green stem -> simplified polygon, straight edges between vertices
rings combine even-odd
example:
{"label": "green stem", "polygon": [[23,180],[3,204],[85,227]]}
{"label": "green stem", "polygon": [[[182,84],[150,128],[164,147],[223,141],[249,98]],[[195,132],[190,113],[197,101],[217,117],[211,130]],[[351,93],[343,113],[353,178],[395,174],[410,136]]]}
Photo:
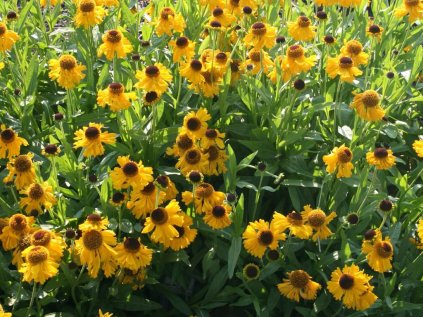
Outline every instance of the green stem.
{"label": "green stem", "polygon": [[36,292],[36,287],[37,285],[35,281],[33,283],[33,288],[31,297],[29,306],[28,307],[26,316],[29,317],[30,315],[32,306],[35,298]]}
{"label": "green stem", "polygon": [[261,194],[261,188],[264,174],[262,171],[260,174],[260,177],[258,189],[256,193],[255,200],[254,208],[253,211],[253,215],[252,220],[254,221],[256,217],[257,206],[258,206]]}

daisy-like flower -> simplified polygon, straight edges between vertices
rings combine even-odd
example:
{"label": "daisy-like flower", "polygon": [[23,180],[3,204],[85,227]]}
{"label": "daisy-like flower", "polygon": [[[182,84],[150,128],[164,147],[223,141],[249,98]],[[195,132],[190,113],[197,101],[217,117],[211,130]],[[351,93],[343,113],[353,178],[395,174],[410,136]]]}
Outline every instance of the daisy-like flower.
{"label": "daisy-like flower", "polygon": [[230,85],[233,86],[236,84],[241,77],[241,76],[245,71],[244,65],[242,64],[240,59],[235,59],[230,63],[231,75],[231,80]]}
{"label": "daisy-like flower", "polygon": [[198,148],[193,148],[186,151],[180,156],[178,161],[175,166],[177,168],[180,170],[181,174],[185,176],[188,173],[193,170],[198,170],[202,172],[204,172],[205,169],[207,164],[207,156],[203,154],[202,153]]}
{"label": "daisy-like flower", "polygon": [[176,198],[178,191],[175,185],[169,177],[165,175],[160,175],[162,176],[157,177],[155,181],[155,183],[161,190],[165,192],[166,196],[165,197],[165,201],[168,201]]}
{"label": "daisy-like flower", "polygon": [[322,210],[318,208],[313,210],[310,205],[306,205],[301,213],[302,216],[305,221],[315,232],[311,238],[315,241],[318,239],[323,240],[327,238],[334,233],[328,228],[328,224],[336,217],[336,213],[332,212],[327,216]]}
{"label": "daisy-like flower", "polygon": [[288,279],[284,278],[282,283],[278,284],[277,286],[280,293],[288,298],[297,302],[300,302],[300,297],[306,300],[311,300],[316,299],[318,290],[321,289],[321,285],[319,283],[312,281],[311,276],[306,272],[302,270],[296,270],[287,273]]}
{"label": "daisy-like flower", "polygon": [[278,227],[282,232],[289,228],[291,234],[301,239],[309,239],[312,234],[312,227],[308,224],[306,224],[306,219],[304,219],[300,213],[294,211],[285,216],[277,212],[274,213],[272,222],[273,221]]}
{"label": "daisy-like flower", "polygon": [[244,247],[247,251],[247,252],[256,257],[262,258],[267,248],[273,250],[278,247],[278,242],[286,240],[286,235],[282,231],[273,219],[270,223],[261,219],[260,220],[249,223],[242,236],[244,240],[243,241]]}
{"label": "daisy-like flower", "polygon": [[47,144],[42,150],[41,154],[47,157],[54,157],[58,155],[61,151],[60,147],[55,144]]}
{"label": "daisy-like flower", "polygon": [[40,229],[33,233],[30,237],[30,244],[33,246],[41,246],[47,248],[49,252],[50,257],[56,262],[60,262],[61,258],[62,258],[64,249],[65,249],[66,245],[61,237],[53,232],[48,230]]}
{"label": "daisy-like flower", "polygon": [[117,253],[112,246],[116,245],[116,240],[115,233],[110,230],[103,230],[89,229],[91,230],[84,231],[81,238],[75,241],[75,250],[78,255],[80,255],[80,260],[82,265],[87,265],[88,272],[91,278],[97,278],[101,265],[104,271],[104,264],[117,256]]}
{"label": "daisy-like flower", "polygon": [[23,281],[30,282],[34,281],[36,283],[44,284],[48,279],[58,274],[59,263],[52,258],[48,249],[42,246],[30,246],[21,253],[25,259],[25,264],[24,262],[18,272],[23,273]]}
{"label": "daisy-like flower", "polygon": [[379,170],[385,170],[390,168],[395,165],[395,159],[396,159],[391,149],[387,149],[383,147],[378,147],[372,152],[370,152],[366,153],[366,158],[367,162],[371,165],[373,165]]}
{"label": "daisy-like flower", "polygon": [[150,91],[145,93],[143,98],[143,102],[144,106],[151,106],[157,103],[161,100],[161,95],[158,93],[154,91]]}
{"label": "daisy-like flower", "polygon": [[243,276],[245,280],[249,281],[254,280],[258,278],[260,274],[260,269],[256,264],[252,263],[249,263],[245,265],[243,269]]}
{"label": "daisy-like flower", "polygon": [[46,182],[42,183],[34,183],[30,185],[25,189],[20,191],[21,194],[26,195],[26,197],[22,197],[19,204],[28,214],[32,214],[36,209],[39,214],[43,213],[43,208],[48,210],[52,208],[52,206],[56,204],[57,200],[54,196],[52,187]]}
{"label": "daisy-like flower", "polygon": [[98,317],[113,317],[113,314],[108,312],[103,313],[101,309],[99,309],[98,313]]}
{"label": "daisy-like flower", "polygon": [[213,10],[213,8],[218,7],[225,7],[226,3],[226,1],[224,0],[199,0],[200,4],[200,5],[204,6],[208,6],[210,10]]}
{"label": "daisy-like flower", "polygon": [[258,50],[252,49],[248,54],[248,58],[245,62],[245,67],[250,70],[248,71],[253,75],[257,75],[260,71],[265,74],[267,74],[269,70],[274,64],[272,60],[270,58],[268,53],[262,50]]}
{"label": "daisy-like flower", "polygon": [[177,251],[188,247],[195,239],[197,235],[197,229],[190,228],[193,223],[192,218],[184,213],[182,213],[183,218],[183,222],[182,226],[174,225],[174,227],[178,232],[179,235],[171,240],[164,243],[165,248],[170,247],[172,250]]}
{"label": "daisy-like flower", "polygon": [[217,21],[224,27],[228,27],[233,23],[236,21],[236,17],[230,13],[229,9],[224,9],[224,7],[215,7],[212,11],[212,15],[209,22],[216,21]]}
{"label": "daisy-like flower", "polygon": [[211,145],[210,147],[204,150],[203,151],[203,152],[206,157],[206,161],[204,166],[203,171],[205,175],[219,175],[226,172],[227,170],[225,163],[228,158],[224,149],[219,149],[219,147],[215,145]]}
{"label": "daisy-like flower", "polygon": [[7,251],[11,250],[17,247],[20,240],[23,237],[30,231],[32,226],[34,223],[34,217],[27,217],[22,214],[15,214],[8,219],[7,225],[3,227],[1,231],[0,238],[4,250]]}
{"label": "daisy-like flower", "polygon": [[72,89],[78,85],[85,76],[82,72],[87,68],[83,65],[78,63],[76,59],[71,55],[66,54],[57,59],[51,59],[49,62],[49,66],[50,70],[49,74],[49,78],[57,81],[60,87],[67,89]]}
{"label": "daisy-like flower", "polygon": [[247,47],[253,47],[258,50],[259,50],[265,47],[267,48],[271,48],[275,45],[276,33],[276,28],[262,22],[255,22],[251,27],[248,33],[244,38],[244,42]]}
{"label": "daisy-like flower", "polygon": [[347,56],[340,55],[333,58],[329,57],[327,61],[326,71],[331,79],[335,78],[336,76],[340,76],[341,81],[346,81],[344,82],[352,83],[356,76],[362,75],[362,71],[358,69],[351,58]]}
{"label": "daisy-like flower", "polygon": [[326,171],[329,173],[334,173],[336,170],[337,172],[336,178],[348,177],[346,178],[351,177],[352,173],[352,169],[355,168],[351,162],[353,155],[350,149],[344,145],[339,146],[341,147],[336,147],[333,149],[331,154],[325,155],[323,156],[323,160],[326,166]]}
{"label": "daisy-like flower", "polygon": [[360,5],[362,1],[363,0],[338,0],[337,2],[340,6],[348,8],[349,7],[356,7]]}
{"label": "daisy-like flower", "polygon": [[[55,6],[61,2],[61,0],[49,0],[49,4],[52,6]],[[43,6],[43,8],[47,5],[48,1],[48,0],[40,0],[40,4],[42,8]]]}
{"label": "daisy-like flower", "polygon": [[218,132],[220,131],[216,129],[207,129],[205,132],[204,137],[201,138],[200,143],[201,148],[206,149],[207,149],[211,146],[216,146],[220,149],[224,149],[225,147],[224,143],[225,133]]}
{"label": "daisy-like flower", "polygon": [[391,263],[393,256],[393,247],[388,236],[383,241],[381,231],[377,229],[375,236],[370,239],[365,239],[362,244],[362,251],[366,256],[367,261],[370,267],[375,271],[381,273],[388,271],[393,267]]}
{"label": "daisy-like flower", "polygon": [[174,226],[178,226],[180,227],[183,225],[184,221],[179,204],[176,200],[172,200],[166,207],[160,207],[155,209],[151,212],[150,216],[146,218],[145,225],[141,233],[148,233],[153,231],[151,235],[151,240],[155,242],[159,242],[168,245],[171,240],[178,237],[179,233]]}
{"label": "daisy-like flower", "polygon": [[143,70],[136,73],[136,78],[139,80],[134,86],[139,89],[142,89],[148,92],[151,91],[155,91],[160,95],[168,89],[169,83],[172,79],[170,72],[162,63],[156,63],[147,67]]}
{"label": "daisy-like flower", "polygon": [[422,240],[423,242],[423,219],[420,219],[418,223],[417,230],[417,234],[421,242]]}
{"label": "daisy-like flower", "polygon": [[187,191],[182,193],[182,199],[187,206],[194,201],[196,213],[201,214],[206,213],[210,213],[214,207],[222,205],[226,197],[225,193],[219,191],[215,191],[212,185],[207,183],[202,183],[195,187],[194,198],[192,192]]}
{"label": "daisy-like flower", "polygon": [[158,36],[163,36],[161,35],[166,34],[171,37],[173,32],[179,32],[179,33],[183,32],[186,26],[185,20],[181,14],[175,13],[174,9],[168,7],[164,7],[161,11],[158,18],[154,22],[155,27],[155,31]]}
{"label": "daisy-like flower", "polygon": [[5,158],[10,159],[11,157],[19,155],[21,146],[27,146],[28,142],[23,138],[18,136],[18,135],[14,130],[10,128],[6,128],[6,127],[3,123],[0,127],[0,160]]}
{"label": "daisy-like flower", "polygon": [[304,16],[299,16],[295,22],[288,22],[288,32],[289,34],[294,40],[299,41],[312,41],[314,38],[316,34],[315,29],[316,29],[313,25],[312,27],[311,21],[308,17]]}
{"label": "daisy-like flower", "polygon": [[220,85],[222,82],[222,74],[218,69],[214,67],[214,68],[206,70],[202,74],[204,81],[197,85],[192,84],[188,86],[189,89],[193,89],[196,93],[200,93],[207,98],[211,98],[219,94],[220,90]]}
{"label": "daisy-like flower", "polygon": [[373,278],[366,274],[355,265],[353,264],[350,266],[345,265],[343,269],[337,268],[331,275],[331,280],[327,282],[327,287],[337,301],[342,300],[344,304],[347,308],[358,310],[364,310],[368,308],[376,301],[377,297],[376,295],[372,293],[373,287],[368,282]]}
{"label": "daisy-like flower", "polygon": [[205,80],[202,74],[203,66],[202,62],[198,60],[194,59],[189,62],[184,63],[180,65],[179,71],[182,77],[186,77],[188,81],[195,85],[198,85],[204,82]]}
{"label": "daisy-like flower", "polygon": [[205,136],[205,132],[207,131],[208,126],[207,121],[211,119],[211,117],[208,113],[206,109],[200,108],[197,112],[193,111],[190,112],[184,117],[183,126],[179,132],[181,134],[185,133],[193,139],[200,139]]}
{"label": "daisy-like flower", "polygon": [[29,153],[25,155],[20,155],[14,158],[10,159],[6,166],[9,172],[7,176],[3,180],[4,183],[9,183],[13,181],[17,189],[19,190],[35,182],[36,175],[35,174],[35,169],[33,164],[32,159],[34,155],[33,153]]}
{"label": "daisy-like flower", "polygon": [[416,140],[414,141],[412,146],[414,150],[418,156],[423,158],[423,140]]}
{"label": "daisy-like flower", "polygon": [[384,28],[376,24],[372,23],[373,24],[369,24],[369,25],[366,29],[366,33],[368,36],[376,38],[379,42],[381,39],[381,37],[384,30]]}
{"label": "daisy-like flower", "polygon": [[81,224],[80,224],[78,228],[83,232],[85,232],[91,230],[97,230],[99,231],[107,229],[109,222],[107,218],[103,217],[102,218],[100,214],[94,213],[89,215],[88,215],[85,221]]}
{"label": "daisy-like flower", "polygon": [[137,100],[137,96],[135,92],[130,92],[126,93],[123,85],[119,83],[111,83],[108,88],[98,91],[97,102],[100,106],[104,107],[109,104],[111,110],[114,112],[121,110],[128,109],[131,105],[131,101]]}
{"label": "daisy-like flower", "polygon": [[382,119],[385,115],[385,111],[383,109],[380,105],[380,96],[376,91],[372,90],[368,90],[364,92],[355,96],[353,101],[350,106],[356,110],[359,117],[365,120],[370,121],[378,121]]}
{"label": "daisy-like flower", "polygon": [[129,159],[129,156],[120,156],[116,159],[120,167],[115,167],[113,171],[110,174],[112,180],[113,188],[119,190],[129,188],[130,186],[135,187],[142,189],[155,179],[152,176],[154,170],[150,167],[145,167],[141,160],[137,163]]}
{"label": "daisy-like flower", "polygon": [[109,7],[118,6],[119,4],[119,0],[96,0],[96,3],[99,5],[103,5]]}
{"label": "daisy-like flower", "polygon": [[122,206],[127,200],[127,194],[123,192],[119,191],[118,191],[113,194],[111,199],[109,201],[111,205],[118,207],[118,206]]}
{"label": "daisy-like flower", "polygon": [[164,200],[166,196],[166,192],[162,191],[158,194],[159,188],[153,182],[149,182],[145,187],[141,189],[136,187],[132,190],[129,201],[127,203],[127,208],[131,210],[132,213],[136,219],[144,218],[155,209],[156,203],[157,198],[158,200],[157,205],[160,205]]}
{"label": "daisy-like flower", "polygon": [[131,44],[127,38],[123,34],[120,30],[108,30],[102,37],[103,42],[98,49],[98,57],[105,55],[109,61],[113,60],[114,56],[118,58],[125,58],[127,54],[132,52],[133,48]]}
{"label": "daisy-like flower", "polygon": [[408,15],[408,20],[410,23],[415,21],[418,20],[422,20],[423,18],[423,2],[420,0],[403,0],[403,5],[398,8],[394,10],[394,16],[399,17],[403,17],[407,15]]}
{"label": "daisy-like flower", "polygon": [[315,3],[319,6],[324,6],[326,7],[331,6],[337,4],[338,0],[314,0]]}
{"label": "daisy-like flower", "polygon": [[77,4],[77,8],[76,15],[74,19],[75,23],[77,27],[83,27],[87,29],[94,26],[99,24],[103,21],[104,17],[107,13],[107,12],[101,5],[97,5],[95,0],[79,0]]}
{"label": "daisy-like flower", "polygon": [[4,312],[2,305],[0,305],[0,317],[12,317],[12,313],[10,313]]}
{"label": "daisy-like flower", "polygon": [[[208,69],[213,69],[213,71],[215,71],[219,78],[223,76],[226,72],[230,63],[230,52],[225,52],[218,50],[214,52],[214,61],[215,62],[211,63],[211,59],[208,59],[206,64]],[[213,75],[215,74],[214,72]]]}
{"label": "daisy-like flower", "polygon": [[344,56],[349,57],[353,60],[354,66],[366,65],[368,63],[369,55],[363,51],[363,47],[361,43],[359,41],[355,40],[351,40],[347,42],[344,45],[341,49],[341,55]]}
{"label": "daisy-like flower", "polygon": [[116,260],[118,264],[121,268],[126,268],[135,271],[146,267],[151,264],[153,251],[140,243],[140,238],[125,238],[124,242],[119,244],[114,248],[117,253]]}
{"label": "daisy-like flower", "polygon": [[181,156],[182,155],[188,150],[194,148],[194,140],[185,133],[181,133],[177,136],[175,144],[171,147],[173,148],[167,148],[166,153],[167,155],[171,155],[177,157]]}
{"label": "daisy-like flower", "polygon": [[173,62],[181,62],[183,58],[186,60],[191,60],[195,53],[194,51],[195,47],[195,43],[190,40],[186,37],[182,36],[174,40],[169,41],[169,46],[171,46],[173,50]]}
{"label": "daisy-like flower", "polygon": [[[27,233],[20,238],[16,248],[13,250],[13,254],[11,263],[16,266],[19,270],[24,262],[24,259],[22,255],[22,252],[30,246],[31,246],[31,233],[37,229],[33,227],[32,227]],[[0,316],[1,317],[1,313]]]}
{"label": "daisy-like flower", "polygon": [[103,124],[89,123],[88,127],[85,126],[81,129],[75,132],[75,137],[74,148],[76,149],[81,147],[84,149],[83,154],[84,157],[87,157],[103,155],[105,150],[103,144],[114,144],[116,141],[116,133],[102,132]]}
{"label": "daisy-like flower", "polygon": [[224,204],[222,205],[218,205],[213,207],[211,211],[206,213],[204,217],[204,222],[214,229],[222,229],[227,227],[231,225],[232,221],[231,222],[230,216],[229,218],[232,209],[230,205]]}
{"label": "daisy-like flower", "polygon": [[10,51],[15,43],[17,41],[20,39],[19,35],[15,32],[14,31],[8,30],[6,24],[2,22],[0,22],[0,52],[3,52]]}

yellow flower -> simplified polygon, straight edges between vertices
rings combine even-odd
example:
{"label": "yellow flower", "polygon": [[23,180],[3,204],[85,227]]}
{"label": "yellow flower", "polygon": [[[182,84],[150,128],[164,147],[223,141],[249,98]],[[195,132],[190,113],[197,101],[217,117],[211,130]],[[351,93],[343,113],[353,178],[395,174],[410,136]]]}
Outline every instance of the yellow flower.
{"label": "yellow flower", "polygon": [[172,155],[176,157],[178,157],[182,155],[188,150],[194,147],[194,142],[192,138],[188,136],[189,135],[185,133],[181,133],[177,136],[175,144],[171,148],[167,148],[166,153],[168,155]]}
{"label": "yellow flower", "polygon": [[182,199],[187,206],[194,201],[196,213],[201,214],[206,213],[210,213],[216,205],[217,206],[222,205],[226,197],[224,193],[219,191],[215,191],[212,185],[207,183],[202,183],[195,187],[194,198],[192,192],[182,192]]}
{"label": "yellow flower", "polygon": [[385,238],[385,240],[382,240],[382,233],[378,230],[373,238],[364,240],[362,244],[362,253],[367,254],[366,258],[370,267],[375,271],[381,273],[388,271],[393,267],[391,263],[393,256],[393,247],[391,243],[389,238]]}
{"label": "yellow flower", "polygon": [[287,273],[288,279],[283,278],[283,282],[277,285],[278,289],[280,293],[288,298],[297,302],[300,302],[300,297],[307,300],[312,300],[316,299],[318,290],[321,289],[321,285],[319,283],[312,281],[310,275],[306,272],[302,270],[296,270]]}
{"label": "yellow flower", "polygon": [[198,148],[193,148],[186,151],[179,157],[178,161],[175,166],[175,167],[179,169],[182,175],[186,176],[190,171],[194,170],[198,170],[203,173],[207,167],[208,162],[207,160],[208,156],[203,154]]}
{"label": "yellow flower", "polygon": [[288,32],[289,34],[294,40],[299,41],[312,41],[314,38],[316,34],[315,30],[316,28],[315,27],[311,25],[311,20],[305,16],[299,16],[296,22],[288,22]]}
{"label": "yellow flower", "polygon": [[356,7],[360,5],[362,1],[363,0],[338,0],[338,4],[343,7]]}
{"label": "yellow flower", "polygon": [[270,58],[268,53],[262,50],[260,50],[252,49],[248,54],[248,58],[245,62],[245,66],[249,71],[250,74],[256,75],[261,71],[262,73],[267,74],[269,70],[269,68],[273,66],[274,64],[272,60]]}
{"label": "yellow flower", "polygon": [[265,47],[267,48],[271,48],[275,45],[276,33],[276,28],[262,22],[255,22],[251,27],[248,33],[244,38],[244,42],[247,47],[253,47],[258,50],[259,50]]}
{"label": "yellow flower", "polygon": [[352,59],[354,66],[366,65],[368,62],[369,56],[367,53],[363,52],[363,47],[361,43],[359,41],[355,40],[351,40],[347,42],[344,45],[341,49],[341,55],[344,56],[349,57]]}
{"label": "yellow flower", "polygon": [[343,269],[337,268],[331,275],[331,280],[327,282],[327,287],[337,301],[342,300],[344,304],[347,308],[359,310],[364,310],[370,307],[376,300],[377,296],[372,293],[373,287],[368,283],[372,277],[360,270],[358,266],[353,264],[350,266],[345,265]]}
{"label": "yellow flower", "polygon": [[120,110],[127,109],[131,106],[131,101],[136,100],[137,96],[135,92],[131,92],[125,93],[124,90],[125,90],[123,85],[119,83],[111,83],[107,89],[101,90],[98,92],[97,101],[98,104],[103,107],[109,105],[111,110],[115,112]]}
{"label": "yellow flower", "polygon": [[27,147],[28,143],[24,138],[18,136],[18,135],[12,128],[8,128],[4,125],[0,125],[0,159],[8,158],[9,159],[14,156],[20,155],[20,148],[22,145]]}
{"label": "yellow flower", "polygon": [[114,315],[111,313],[107,312],[103,313],[100,308],[98,312],[98,317],[111,317]]}
{"label": "yellow flower", "polygon": [[100,214],[93,213],[93,214],[88,215],[84,223],[80,224],[78,228],[83,232],[85,232],[91,230],[97,230],[99,231],[107,229],[109,222],[107,218],[103,218]]}
{"label": "yellow flower", "polygon": [[218,205],[213,207],[213,209],[205,214],[204,218],[204,222],[214,229],[222,229],[228,227],[232,222],[229,216],[232,210],[231,206],[227,205],[228,204],[224,204],[222,205]]}
{"label": "yellow flower", "polygon": [[49,62],[49,66],[50,70],[49,74],[49,78],[53,80],[57,80],[59,86],[68,89],[72,89],[78,85],[85,76],[82,72],[87,68],[83,65],[78,63],[76,59],[71,55],[63,55],[58,59],[51,59]]}
{"label": "yellow flower", "polygon": [[186,213],[181,213],[183,217],[183,224],[180,226],[174,224],[174,228],[178,231],[178,237],[174,237],[171,241],[165,241],[164,245],[167,249],[169,246],[172,250],[177,251],[186,248],[193,242],[197,235],[197,229],[190,228],[193,223],[192,218],[185,214]]}
{"label": "yellow flower", "polygon": [[238,81],[243,73],[244,73],[244,67],[240,59],[235,59],[230,63],[231,75],[231,80],[230,84],[231,86],[235,86]]}
{"label": "yellow flower", "polygon": [[225,147],[223,139],[225,138],[225,133],[218,132],[220,131],[216,129],[207,129],[205,132],[204,136],[201,138],[200,143],[201,148],[206,149],[207,149],[211,146],[216,146],[220,149],[224,149]]}
{"label": "yellow flower", "polygon": [[22,236],[20,238],[18,242],[17,247],[13,250],[13,254],[11,263],[16,266],[19,270],[24,262],[24,259],[22,255],[22,251],[23,251],[30,246],[31,246],[31,233],[37,229],[33,227],[28,232]]}
{"label": "yellow flower", "polygon": [[277,212],[274,213],[272,222],[273,221],[278,227],[282,232],[289,228],[291,234],[301,239],[309,239],[312,234],[312,227],[308,224],[306,224],[306,219],[304,219],[300,213],[294,211],[285,216]]}
{"label": "yellow flower", "polygon": [[100,269],[100,265],[104,269],[107,262],[116,257],[117,253],[112,246],[116,245],[116,240],[115,233],[110,230],[98,230],[92,229],[82,233],[82,237],[75,241],[75,249],[77,254],[80,255],[80,260],[82,265],[87,265],[88,272],[91,278],[96,278]]}
{"label": "yellow flower", "polygon": [[108,12],[101,6],[96,4],[96,0],[79,0],[77,4],[77,8],[76,15],[74,19],[77,27],[83,27],[87,29],[94,26],[99,24],[103,21],[104,17]]}
{"label": "yellow flower", "polygon": [[315,3],[320,6],[326,6],[324,7],[331,6],[337,4],[338,0],[314,0]]}
{"label": "yellow flower", "polygon": [[3,308],[0,304],[0,317],[12,317],[12,313],[10,313],[4,312]]}
{"label": "yellow flower", "polygon": [[420,219],[418,223],[417,233],[420,240],[421,241],[423,241],[423,219]]}
{"label": "yellow flower", "polygon": [[225,9],[222,9],[225,7],[215,7],[212,11],[212,15],[209,20],[209,22],[213,21],[217,21],[224,27],[229,27],[232,23],[236,21],[236,17],[232,15],[229,10]]}
{"label": "yellow flower", "polygon": [[173,32],[177,32],[181,33],[185,29],[186,25],[185,21],[181,14],[176,14],[174,10],[170,7],[166,7],[161,10],[158,19],[154,23],[156,27],[155,30],[157,35],[160,36],[164,34],[171,36]]}
{"label": "yellow flower", "polygon": [[355,96],[353,101],[350,106],[356,110],[359,117],[365,120],[370,121],[378,121],[382,119],[385,115],[385,111],[383,109],[380,105],[380,99],[379,95],[376,91],[372,90],[368,90],[364,92]]}
{"label": "yellow flower", "polygon": [[183,57],[186,61],[191,59],[195,53],[194,51],[195,47],[195,43],[191,41],[186,37],[182,36],[174,40],[169,41],[169,45],[173,48],[173,62],[181,62]]}
{"label": "yellow flower", "polygon": [[420,0],[403,0],[403,6],[400,7],[394,10],[394,16],[398,17],[402,17],[408,15],[409,15],[408,20],[410,23],[419,20],[423,19],[423,2]]}
{"label": "yellow flower", "polygon": [[282,233],[280,228],[276,224],[274,219],[269,223],[261,219],[260,220],[249,223],[242,236],[244,240],[243,242],[244,246],[248,253],[258,258],[262,258],[267,248],[273,250],[278,247],[278,242],[282,240],[283,242],[286,238],[286,234]]}
{"label": "yellow flower", "polygon": [[379,42],[381,39],[381,37],[384,30],[384,28],[376,24],[372,23],[367,27],[366,32],[366,34],[377,39]]}
{"label": "yellow flower", "polygon": [[155,104],[160,101],[160,99],[161,95],[158,93],[154,91],[149,91],[151,92],[147,92],[144,94],[143,101],[144,106],[150,106]]}
{"label": "yellow flower", "polygon": [[139,89],[142,89],[148,92],[151,91],[155,91],[160,95],[168,89],[169,83],[172,79],[170,72],[163,64],[159,63],[155,63],[155,64],[147,67],[142,71],[137,71],[136,78],[139,80],[134,86]]}
{"label": "yellow flower", "polygon": [[55,144],[47,144],[42,150],[42,155],[46,156],[47,157],[54,157],[58,155],[61,151],[60,147],[59,147]]}
{"label": "yellow flower", "polygon": [[225,163],[228,158],[224,149],[219,149],[219,147],[215,145],[212,145],[208,148],[202,151],[206,158],[205,164],[203,168],[203,173],[206,175],[219,175],[226,172],[227,170]]}
{"label": "yellow flower", "polygon": [[258,278],[260,274],[260,269],[256,264],[252,263],[249,263],[245,265],[243,269],[243,276],[245,280],[249,281],[254,280]]}
{"label": "yellow flower", "polygon": [[224,0],[199,0],[200,4],[200,5],[205,6],[209,5],[208,6],[210,10],[213,10],[213,8],[218,7],[225,7],[226,3],[226,1]]}
{"label": "yellow flower", "polygon": [[112,180],[113,188],[118,190],[123,189],[129,188],[130,186],[135,187],[142,189],[155,179],[152,176],[154,170],[150,167],[144,167],[142,161],[136,162],[130,160],[128,156],[120,156],[116,159],[120,167],[115,167],[113,171],[110,174]]}
{"label": "yellow flower", "polygon": [[20,191],[20,194],[26,195],[26,197],[21,198],[19,203],[20,207],[24,209],[28,214],[33,214],[34,210],[39,214],[43,213],[43,208],[47,209],[47,210],[51,209],[53,205],[55,205],[57,200],[54,196],[52,187],[46,182],[40,184],[38,183],[34,183],[30,185],[25,189]]}
{"label": "yellow flower", "polygon": [[366,159],[369,164],[373,165],[379,170],[385,170],[390,168],[395,165],[395,156],[393,156],[393,153],[391,149],[387,149],[383,147],[379,147],[374,150],[374,152],[368,152],[366,155]]}
{"label": "yellow flower", "polygon": [[7,225],[3,227],[1,231],[0,238],[4,250],[7,251],[11,250],[17,247],[20,240],[23,237],[30,231],[32,226],[34,223],[34,217],[27,217],[19,213],[12,216],[8,220]]}
{"label": "yellow flower", "polygon": [[62,1],[60,0],[40,0],[40,3],[41,7],[45,7],[47,4],[48,3],[52,6],[54,6],[60,3]]}
{"label": "yellow flower", "polygon": [[181,64],[179,72],[184,77],[193,84],[198,85],[204,82],[206,80],[205,79],[202,74],[203,64],[198,60],[194,59],[189,62]]}
{"label": "yellow flower", "polygon": [[179,233],[174,226],[182,226],[184,222],[184,218],[181,214],[181,210],[177,201],[172,199],[166,207],[159,207],[155,209],[151,212],[150,216],[146,218],[145,225],[141,233],[148,233],[152,231],[151,240],[154,242],[159,242],[168,245],[171,240],[178,237]]}
{"label": "yellow flower", "polygon": [[124,242],[119,244],[114,248],[117,253],[116,260],[121,268],[126,268],[131,270],[136,271],[147,266],[151,264],[153,251],[140,243],[140,238],[133,238],[125,238]]}
{"label": "yellow flower", "polygon": [[6,23],[0,22],[0,52],[10,51],[15,43],[17,41],[20,39],[19,35],[13,31],[7,29]]}
{"label": "yellow flower", "polygon": [[7,163],[6,167],[9,171],[9,173],[3,180],[4,183],[9,183],[13,181],[17,189],[19,190],[35,182],[35,169],[33,164],[32,159],[34,155],[33,153],[29,153],[25,155],[20,155],[12,159]]}
{"label": "yellow flower", "polygon": [[115,54],[117,58],[125,58],[128,53],[132,52],[133,48],[131,44],[127,38],[123,34],[120,30],[108,30],[102,37],[103,42],[98,49],[98,57],[100,57],[104,54],[109,61],[113,60]]}
{"label": "yellow flower", "polygon": [[358,69],[355,65],[353,61],[350,57],[340,55],[334,58],[329,57],[327,62],[326,71],[330,78],[334,78],[339,75],[341,80],[347,82],[352,83],[356,76],[362,75],[362,71]]}
{"label": "yellow flower", "polygon": [[102,132],[103,125],[95,123],[89,123],[89,126],[79,130],[75,132],[75,137],[74,148],[76,149],[81,147],[84,149],[83,154],[84,157],[98,156],[104,154],[104,150],[103,143],[108,144],[114,144],[116,141],[116,134],[114,133]]}
{"label": "yellow flower", "polygon": [[222,78],[221,74],[218,69],[214,67],[215,68],[207,70],[201,73],[204,79],[201,83],[197,85],[193,84],[189,85],[188,88],[193,90],[198,93],[202,93],[206,98],[211,98],[219,94],[220,90],[220,86],[219,86],[222,82]]}
{"label": "yellow flower", "polygon": [[328,224],[336,217],[336,213],[332,212],[327,216],[322,210],[318,208],[313,210],[310,205],[306,205],[301,213],[302,216],[305,221],[315,232],[311,238],[315,241],[319,239],[322,240],[326,239],[333,234],[329,228],[328,229]]}
{"label": "yellow flower", "polygon": [[155,209],[156,203],[157,198],[158,200],[157,205],[160,205],[164,200],[166,196],[166,192],[162,191],[157,195],[158,188],[155,186],[154,182],[150,182],[142,189],[135,187],[131,193],[130,198],[127,204],[127,208],[131,210],[132,213],[136,219],[144,218]]}
{"label": "yellow flower", "polygon": [[423,158],[423,140],[415,140],[412,145],[414,150],[417,154],[418,156]]}
{"label": "yellow flower", "polygon": [[110,7],[114,6],[118,6],[119,4],[119,0],[96,0],[97,5],[102,5]]}
{"label": "yellow flower", "polygon": [[346,178],[351,177],[352,173],[352,169],[355,168],[351,162],[353,155],[349,148],[344,145],[339,146],[341,147],[336,147],[333,149],[331,154],[323,156],[323,160],[326,165],[326,171],[329,173],[334,173],[336,170],[337,172],[336,178],[348,177]]}
{"label": "yellow flower", "polygon": [[25,264],[24,262],[18,272],[23,273],[23,281],[29,282],[33,281],[36,283],[44,284],[46,280],[58,274],[59,263],[53,260],[49,253],[48,249],[42,246],[30,246],[21,253],[25,259]]}
{"label": "yellow flower", "polygon": [[50,257],[56,262],[60,262],[61,258],[62,258],[64,249],[65,249],[66,245],[62,238],[51,231],[42,229],[39,229],[33,233],[30,237],[30,242],[32,246],[41,246],[46,248],[49,252]]}
{"label": "yellow flower", "polygon": [[210,115],[205,108],[200,108],[197,112],[193,111],[189,112],[184,118],[183,125],[182,129],[178,132],[181,134],[185,133],[193,139],[200,139],[205,136],[205,133],[208,127],[207,121],[211,119]]}

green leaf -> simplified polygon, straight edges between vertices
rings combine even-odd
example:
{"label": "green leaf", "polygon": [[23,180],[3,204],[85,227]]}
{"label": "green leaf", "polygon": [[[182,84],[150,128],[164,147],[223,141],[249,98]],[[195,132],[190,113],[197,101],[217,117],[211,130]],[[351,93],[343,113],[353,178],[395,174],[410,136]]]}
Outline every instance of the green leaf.
{"label": "green leaf", "polygon": [[228,274],[229,278],[232,278],[233,276],[236,265],[241,251],[242,242],[242,238],[240,237],[233,237],[232,240],[231,245],[228,252]]}

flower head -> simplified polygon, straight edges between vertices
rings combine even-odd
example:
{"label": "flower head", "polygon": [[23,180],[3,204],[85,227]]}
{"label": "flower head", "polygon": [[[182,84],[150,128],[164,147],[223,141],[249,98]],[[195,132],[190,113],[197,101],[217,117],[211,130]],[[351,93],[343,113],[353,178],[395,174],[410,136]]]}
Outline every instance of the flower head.
{"label": "flower head", "polygon": [[72,89],[76,87],[86,75],[82,73],[87,68],[83,65],[78,63],[78,61],[71,55],[66,54],[57,59],[51,59],[49,62],[49,66],[50,70],[49,74],[49,78],[57,81],[60,86],[66,89]]}
{"label": "flower head", "polygon": [[103,125],[101,124],[93,123],[89,123],[89,127],[85,127],[75,132],[75,136],[74,149],[82,147],[84,149],[83,153],[84,157],[98,156],[104,154],[104,148],[103,144],[114,144],[116,141],[116,133],[102,132]]}

